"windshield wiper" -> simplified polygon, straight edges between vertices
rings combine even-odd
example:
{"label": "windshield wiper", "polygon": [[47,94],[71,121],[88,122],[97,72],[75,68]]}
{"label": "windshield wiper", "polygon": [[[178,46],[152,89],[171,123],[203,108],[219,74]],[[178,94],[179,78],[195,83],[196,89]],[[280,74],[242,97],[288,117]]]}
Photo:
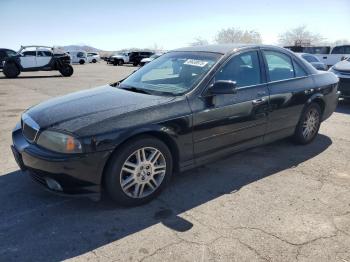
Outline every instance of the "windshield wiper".
{"label": "windshield wiper", "polygon": [[118,87],[121,89],[130,91],[138,93],[146,94],[151,95],[152,93],[143,89],[135,87],[129,86],[123,86],[121,87],[122,86]]}

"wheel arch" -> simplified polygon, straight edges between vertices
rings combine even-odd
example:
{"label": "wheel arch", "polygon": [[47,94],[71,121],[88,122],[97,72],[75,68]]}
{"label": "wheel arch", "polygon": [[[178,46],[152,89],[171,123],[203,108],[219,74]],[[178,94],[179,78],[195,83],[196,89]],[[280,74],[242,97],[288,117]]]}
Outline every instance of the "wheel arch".
{"label": "wheel arch", "polygon": [[177,144],[171,134],[165,132],[158,129],[150,129],[146,130],[140,130],[135,132],[129,133],[129,135],[123,137],[122,141],[115,146],[115,147],[110,154],[103,168],[102,174],[101,177],[101,185],[103,188],[105,179],[106,171],[113,155],[114,154],[124,145],[126,144],[133,139],[136,139],[145,136],[152,137],[158,139],[167,145],[171,153],[173,162],[173,171],[177,172],[180,168],[179,167],[179,148]]}
{"label": "wheel arch", "polygon": [[20,63],[19,58],[15,57],[11,57],[6,59],[4,65],[3,64],[4,68],[6,64],[13,64],[21,71],[22,71],[22,67]]}
{"label": "wheel arch", "polygon": [[318,93],[316,94],[315,94],[308,99],[308,103],[307,104],[315,103],[319,105],[321,109],[321,114],[323,115],[325,108],[326,104],[324,100],[324,95],[319,93]]}

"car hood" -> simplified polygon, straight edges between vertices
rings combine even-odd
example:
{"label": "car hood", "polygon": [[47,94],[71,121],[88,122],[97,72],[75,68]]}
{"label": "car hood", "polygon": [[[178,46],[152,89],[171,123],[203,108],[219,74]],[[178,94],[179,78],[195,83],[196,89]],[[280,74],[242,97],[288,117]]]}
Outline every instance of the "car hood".
{"label": "car hood", "polygon": [[[27,110],[26,113],[42,128],[52,127],[62,129],[69,132],[74,132],[78,126],[69,123],[79,123],[79,129],[89,125],[97,123],[109,118],[119,116],[138,110],[143,109],[171,101],[173,97],[156,96],[132,92],[107,85],[100,87],[77,92],[43,102]],[[84,124],[81,120],[84,119]],[[64,126],[64,128],[59,127]]]}
{"label": "car hood", "polygon": [[346,60],[344,60],[339,62],[333,66],[333,69],[340,71],[349,71],[350,73],[350,62]]}

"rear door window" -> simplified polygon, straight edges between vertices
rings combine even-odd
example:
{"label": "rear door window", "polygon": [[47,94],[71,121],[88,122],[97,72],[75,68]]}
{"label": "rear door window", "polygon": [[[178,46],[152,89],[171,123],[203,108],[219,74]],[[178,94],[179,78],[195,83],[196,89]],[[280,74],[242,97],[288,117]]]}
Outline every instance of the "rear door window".
{"label": "rear door window", "polygon": [[344,50],[345,52],[344,47],[345,46],[337,46],[333,48],[332,53],[333,54],[344,54]]}
{"label": "rear door window", "polygon": [[344,46],[344,54],[350,54],[350,46]]}
{"label": "rear door window", "polygon": [[294,75],[294,70],[291,58],[287,55],[280,52],[274,51],[264,50],[263,52],[266,62],[270,81],[276,81],[294,78],[295,74]]}

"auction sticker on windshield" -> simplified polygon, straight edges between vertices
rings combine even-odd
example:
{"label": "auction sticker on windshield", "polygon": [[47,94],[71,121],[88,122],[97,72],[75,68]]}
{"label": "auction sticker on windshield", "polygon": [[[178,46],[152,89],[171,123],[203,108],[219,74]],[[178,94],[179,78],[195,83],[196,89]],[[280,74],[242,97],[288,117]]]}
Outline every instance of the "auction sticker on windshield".
{"label": "auction sticker on windshield", "polygon": [[206,61],[199,60],[193,59],[187,59],[184,63],[185,65],[189,65],[194,66],[203,67],[209,63]]}

